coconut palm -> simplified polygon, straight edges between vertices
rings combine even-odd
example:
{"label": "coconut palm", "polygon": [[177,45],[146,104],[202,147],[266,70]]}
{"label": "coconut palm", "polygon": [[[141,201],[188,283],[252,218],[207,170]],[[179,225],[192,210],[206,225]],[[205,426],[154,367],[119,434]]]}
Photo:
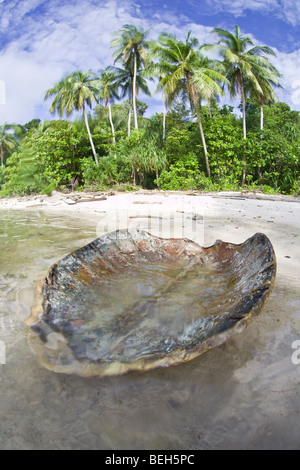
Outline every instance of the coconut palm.
{"label": "coconut palm", "polygon": [[[138,95],[139,91],[141,91],[148,96],[151,96],[146,80],[138,70],[135,80],[134,79],[134,69],[133,64],[129,62],[125,68],[113,67],[109,68],[111,72],[115,75],[116,84],[120,89],[120,98],[123,98],[128,95],[129,101],[128,128],[128,136],[130,136],[131,126],[131,120],[133,104],[133,96],[135,96],[135,109],[136,107],[136,99]],[[135,81],[135,87],[133,86]]]}
{"label": "coconut palm", "polygon": [[200,108],[202,99],[209,101],[214,97],[221,95],[223,91],[220,83],[226,81],[225,77],[216,69],[214,61],[210,61],[202,56],[199,51],[199,43],[197,39],[191,37],[191,32],[189,32],[185,42],[180,41],[174,36],[170,34],[164,33],[159,37],[158,44],[152,47],[153,53],[160,58],[160,73],[161,79],[159,84],[163,89],[169,106],[180,96],[187,92],[189,99],[192,112],[196,113],[203,146],[208,176],[211,175],[205,136],[202,124]]}
{"label": "coconut palm", "polygon": [[[246,141],[247,137],[246,116],[246,95],[250,90],[258,96],[264,97],[264,93],[268,90],[262,83],[262,77],[267,74],[267,71],[271,72],[270,66],[270,62],[263,54],[275,55],[274,51],[268,46],[255,46],[250,37],[243,36],[239,27],[235,25],[235,32],[233,33],[221,28],[216,28],[212,31],[218,35],[220,39],[217,45],[217,49],[224,60],[224,64],[226,68],[226,76],[229,82],[229,93],[232,98],[239,96],[242,104],[243,118],[243,136]],[[242,185],[245,185],[247,163],[246,160],[246,155],[244,152],[244,163]],[[267,81],[263,80],[265,85]]]}
{"label": "coconut palm", "polygon": [[245,84],[245,88],[251,98],[259,104],[260,108],[260,128],[262,132],[264,128],[264,110],[263,106],[278,102],[278,98],[273,88],[283,88],[279,82],[279,78],[282,76],[276,68],[275,68],[270,62],[268,68],[257,67],[253,66],[253,70],[261,89],[261,91],[254,89],[251,85],[251,83]]}
{"label": "coconut palm", "polygon": [[67,118],[71,115],[73,111],[82,111],[94,158],[97,166],[99,166],[99,164],[92,137],[89,125],[86,107],[92,108],[92,103],[97,100],[97,95],[99,91],[96,85],[95,78],[91,72],[84,73],[80,71],[77,71],[70,75],[69,75],[59,82],[52,88],[46,91],[45,96],[45,100],[55,95],[55,97],[50,108],[50,112],[53,113],[57,112],[61,118],[65,112]]}
{"label": "coconut palm", "polygon": [[104,101],[104,105],[108,107],[109,115],[109,119],[112,131],[113,140],[113,144],[117,143],[115,142],[115,133],[114,124],[112,118],[111,104],[113,100],[119,98],[117,91],[118,87],[119,87],[116,76],[109,66],[104,70],[99,70],[97,77],[97,86],[99,90],[99,97]]}
{"label": "coconut palm", "polygon": [[147,40],[149,30],[137,29],[137,26],[125,24],[120,31],[116,32],[119,36],[112,40],[111,47],[116,48],[117,49],[113,55],[115,58],[115,62],[122,62],[127,70],[132,70],[132,101],[134,117],[135,128],[138,132],[138,126],[136,106],[137,75],[142,65],[145,65],[147,61],[147,50],[149,47],[149,43]]}
{"label": "coconut palm", "polygon": [[[261,132],[264,130],[264,105],[269,105],[272,103],[278,102],[278,98],[274,90],[274,87],[282,88],[278,80],[281,75],[276,68],[269,63],[268,69],[264,68],[260,68],[256,71],[254,66],[253,68],[256,76],[261,88],[262,92],[255,90],[251,85],[251,83],[245,83],[245,89],[248,93],[250,97],[253,101],[258,103],[260,107],[260,128]],[[258,172],[259,178],[261,181],[262,173],[261,166],[258,166]],[[263,139],[263,133],[261,133],[261,140]]]}
{"label": "coconut palm", "polygon": [[[157,56],[156,51],[157,51],[159,57],[159,49],[156,42],[151,42],[150,45],[151,49],[150,58],[150,62],[147,66],[143,71],[143,76],[151,79],[158,78],[158,84],[155,93],[161,90],[162,94],[163,116],[163,140],[165,140],[166,128],[167,101],[167,99],[164,88],[162,84],[167,75],[166,69],[167,65],[159,62],[153,62]],[[170,70],[167,71],[170,72]]]}
{"label": "coconut palm", "polygon": [[4,163],[4,156],[5,150],[12,152],[16,146],[16,142],[12,134],[8,133],[8,131],[12,129],[14,126],[9,125],[5,122],[4,124],[0,126],[0,156],[1,166],[3,169]]}

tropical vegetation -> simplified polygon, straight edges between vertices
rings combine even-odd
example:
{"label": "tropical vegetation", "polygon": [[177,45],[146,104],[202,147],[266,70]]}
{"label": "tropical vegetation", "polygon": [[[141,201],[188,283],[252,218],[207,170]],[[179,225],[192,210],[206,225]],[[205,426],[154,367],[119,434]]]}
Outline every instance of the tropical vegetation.
{"label": "tropical vegetation", "polygon": [[[300,123],[299,112],[291,110],[287,104],[278,101],[276,92],[280,87],[280,74],[272,62],[275,53],[270,47],[256,45],[236,27],[233,32],[218,28],[213,31],[216,38],[216,44],[202,44],[189,32],[184,41],[168,33],[162,33],[156,41],[150,39],[150,33],[133,25],[124,25],[112,40],[112,65],[97,71],[76,71],[63,78],[44,94],[51,112],[59,118],[41,122],[38,117],[23,125],[1,124],[0,129],[0,195],[5,196],[16,194],[49,193],[53,190],[70,191],[86,189],[96,191],[112,188],[131,190],[138,188],[172,190],[198,190],[205,191],[246,189],[263,191],[269,193],[300,194]],[[151,97],[150,88],[162,95],[161,111],[149,117],[145,117],[148,105],[140,100],[140,94]],[[227,96],[239,99],[241,113],[231,105],[223,103]]]}

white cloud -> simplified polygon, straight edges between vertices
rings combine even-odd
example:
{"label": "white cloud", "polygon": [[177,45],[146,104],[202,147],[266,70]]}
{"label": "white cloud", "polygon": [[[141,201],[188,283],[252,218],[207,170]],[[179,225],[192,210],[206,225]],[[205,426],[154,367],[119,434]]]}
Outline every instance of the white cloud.
{"label": "white cloud", "polygon": [[[63,5],[56,12],[52,11],[57,5],[55,0],[51,5],[50,15],[40,21],[35,21],[33,17],[27,19],[27,25],[21,36],[0,53],[0,79],[6,83],[6,104],[0,106],[0,121],[17,122],[23,123],[35,117],[41,117],[35,115],[36,110],[43,111],[43,117],[49,117],[47,111],[49,104],[42,105],[44,92],[64,75],[77,69],[87,70],[91,69],[96,70],[112,62],[110,44],[112,37],[112,32],[119,29],[124,23],[132,22],[133,18],[125,8],[119,10],[117,2],[109,2],[99,7],[87,2],[84,12],[80,1],[72,9],[67,5]],[[14,24],[21,23],[22,18],[37,4],[31,0],[22,9],[17,9]]]}
{"label": "white cloud", "polygon": [[288,22],[295,26],[299,25],[300,21],[300,4],[299,0],[282,0],[282,6],[280,10],[279,12],[278,10],[278,16],[284,19]]}
{"label": "white cloud", "polygon": [[[12,38],[8,46],[0,52],[0,79],[6,84],[6,105],[0,103],[0,122],[26,122],[35,117],[48,118],[49,103],[43,104],[43,93],[64,75],[77,69],[86,71],[90,69],[96,70],[112,63],[112,51],[110,47],[113,32],[119,30],[125,23],[133,23],[146,29],[152,27],[151,35],[154,39],[163,31],[171,32],[184,41],[189,30],[198,38],[200,43],[213,42],[209,27],[190,22],[186,18],[173,15],[168,9],[163,13],[154,13],[147,20],[137,16],[138,11],[131,0],[117,0],[111,1],[87,0],[83,2],[75,0],[71,5],[69,1],[65,3],[60,0],[43,1],[39,0],[10,0],[6,9],[1,16],[3,33]],[[278,68],[282,71],[287,92],[284,99],[295,109],[298,105],[292,102],[293,84],[300,75],[300,50],[289,53],[278,53]],[[249,0],[253,8],[263,8],[263,4],[269,8],[277,6],[277,1]],[[246,2],[239,0],[219,0],[220,6],[243,7]],[[158,106],[159,94],[151,104],[151,112],[155,112]],[[41,9],[39,14],[32,12],[37,8],[46,8],[47,15]],[[284,12],[288,13],[288,6]]]}
{"label": "white cloud", "polygon": [[11,49],[0,59],[1,71],[1,76],[6,86],[6,95],[5,104],[0,106],[0,122],[13,122],[24,123],[35,117],[35,108],[43,102],[43,96],[46,89],[53,85],[57,78],[62,73],[62,69],[58,66],[53,64],[49,65],[38,62],[27,54]]}
{"label": "white cloud", "polygon": [[297,84],[299,82],[300,72],[300,49],[299,49],[290,53],[285,53],[277,51],[277,59],[274,63],[283,76],[281,82],[285,90],[277,93],[280,99],[290,105],[292,109],[300,111],[300,101],[294,97],[299,95],[298,88],[299,88]]}
{"label": "white cloud", "polygon": [[212,13],[225,11],[232,14],[237,17],[244,15],[247,10],[269,14],[273,14],[296,27],[300,21],[300,4],[299,0],[222,0],[206,0],[207,5]]}

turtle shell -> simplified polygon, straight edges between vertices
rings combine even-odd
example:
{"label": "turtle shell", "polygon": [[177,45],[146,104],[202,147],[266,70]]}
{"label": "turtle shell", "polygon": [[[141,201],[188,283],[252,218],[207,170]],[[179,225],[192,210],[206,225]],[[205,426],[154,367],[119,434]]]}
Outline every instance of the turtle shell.
{"label": "turtle shell", "polygon": [[121,230],[101,237],[53,265],[37,285],[35,303],[26,322],[30,327],[29,344],[42,365],[53,371],[63,373],[74,373],[84,376],[98,376],[117,375],[133,370],[146,370],[174,365],[188,361],[221,344],[234,334],[241,331],[261,310],[270,295],[276,276],[276,259],[271,242],[264,234],[258,233],[239,245],[217,240],[212,247],[201,247],[189,239],[163,239],[139,230]]}

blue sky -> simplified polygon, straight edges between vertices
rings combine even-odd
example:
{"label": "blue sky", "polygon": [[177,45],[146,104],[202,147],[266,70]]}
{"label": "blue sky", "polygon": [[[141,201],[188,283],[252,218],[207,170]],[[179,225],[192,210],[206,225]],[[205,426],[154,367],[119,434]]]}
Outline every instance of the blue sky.
{"label": "blue sky", "polygon": [[[256,44],[266,44],[272,47],[277,54],[275,64],[283,75],[282,82],[285,88],[279,95],[280,99],[288,103],[292,109],[300,110],[300,0],[294,0],[121,0],[106,1],[102,0],[0,0],[0,122],[15,122],[24,123],[35,117],[47,120],[50,103],[43,103],[43,93],[67,73],[79,69],[86,71],[90,69],[96,70],[112,63],[110,44],[112,33],[128,23],[151,29],[151,36],[156,39],[161,31],[169,31],[183,40],[190,29],[201,43],[215,41],[210,31],[216,26],[232,30],[235,24],[239,25],[244,34],[250,36]],[[148,114],[161,112],[161,101],[158,94],[152,98]]]}

